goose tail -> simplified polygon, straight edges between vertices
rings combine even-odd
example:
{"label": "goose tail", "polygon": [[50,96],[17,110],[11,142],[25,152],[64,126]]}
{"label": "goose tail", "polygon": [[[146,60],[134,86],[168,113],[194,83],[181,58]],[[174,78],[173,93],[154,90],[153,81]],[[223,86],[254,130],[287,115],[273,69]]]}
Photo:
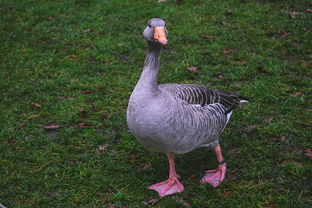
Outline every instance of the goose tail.
{"label": "goose tail", "polygon": [[241,106],[245,104],[245,103],[249,103],[250,101],[247,99],[241,96],[239,96],[239,106]]}

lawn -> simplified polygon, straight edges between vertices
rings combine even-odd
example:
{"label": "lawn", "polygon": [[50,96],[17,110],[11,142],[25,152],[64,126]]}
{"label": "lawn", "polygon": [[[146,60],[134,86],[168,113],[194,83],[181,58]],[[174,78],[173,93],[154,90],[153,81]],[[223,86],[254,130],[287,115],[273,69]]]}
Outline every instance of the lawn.
{"label": "lawn", "polygon": [[[0,203],[9,208],[62,207],[195,207],[232,208],[238,207],[303,208],[312,207],[312,158],[309,152],[312,148],[312,6],[309,0],[229,0],[225,1],[199,0],[168,0],[160,4],[155,0],[138,1],[130,0],[88,0],[62,1],[2,0],[0,4],[0,91],[1,95],[0,106]],[[182,177],[181,181],[185,187],[185,191],[176,195],[159,198],[156,192],[145,188],[168,177],[167,157],[162,154],[149,152],[137,142],[127,128],[125,116],[129,97],[140,75],[144,63],[146,43],[142,36],[146,23],[151,17],[161,17],[167,21],[168,43],[163,49],[159,83],[194,83],[238,93],[250,99],[250,103],[235,111],[229,124],[223,133],[221,143],[228,166],[226,181],[218,188],[214,189],[208,185],[198,183],[205,170],[217,168],[217,161],[212,151],[204,148],[177,157],[177,171]],[[189,72],[189,67],[195,67],[196,72]]]}

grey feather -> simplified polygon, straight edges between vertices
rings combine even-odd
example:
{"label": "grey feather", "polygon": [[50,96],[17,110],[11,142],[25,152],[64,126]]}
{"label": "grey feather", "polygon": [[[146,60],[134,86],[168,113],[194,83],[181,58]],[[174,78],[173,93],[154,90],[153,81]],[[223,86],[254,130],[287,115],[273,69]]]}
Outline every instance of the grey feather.
{"label": "grey feather", "polygon": [[154,42],[149,39],[151,35],[147,26],[144,32],[148,45],[144,68],[140,78],[131,95],[128,106],[127,117],[127,123],[129,128],[139,142],[149,149],[158,152],[182,154],[203,146],[210,147],[215,147],[219,141],[219,136],[228,122],[233,110],[242,102],[247,100],[235,94],[219,90],[212,90],[203,86],[192,84],[169,84],[157,85],[160,57],[160,44]]}

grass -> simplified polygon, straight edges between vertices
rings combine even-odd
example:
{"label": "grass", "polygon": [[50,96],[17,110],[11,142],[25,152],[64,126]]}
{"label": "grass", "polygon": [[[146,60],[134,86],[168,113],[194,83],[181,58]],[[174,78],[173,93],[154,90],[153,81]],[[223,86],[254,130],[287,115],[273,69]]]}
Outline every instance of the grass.
{"label": "grass", "polygon": [[[0,203],[8,207],[141,207],[153,198],[156,204],[148,203],[149,207],[271,207],[312,208],[312,160],[302,152],[311,147],[311,107],[312,25],[310,1],[272,0],[230,0],[226,1],[184,0],[168,1],[164,3],[153,1],[117,0],[35,1],[27,0],[19,1],[8,0],[0,2],[1,52],[0,57],[1,111],[0,124]],[[183,193],[159,199],[155,191],[146,190],[147,186],[166,179],[168,169],[165,155],[149,152],[136,142],[133,136],[127,129],[125,119],[128,98],[140,75],[145,55],[145,42],[141,36],[147,20],[153,17],[161,17],[167,21],[169,43],[163,51],[159,82],[195,83],[239,93],[253,102],[237,110],[222,136],[223,152],[228,164],[228,179],[217,189],[197,183],[205,170],[215,168],[217,163],[212,152],[203,148],[178,157],[177,170],[182,176],[182,182],[186,188]],[[42,127],[56,124],[62,128],[47,130]],[[197,67],[199,71],[192,73],[186,70],[191,66]],[[205,35],[215,36],[211,40],[204,39]]]}

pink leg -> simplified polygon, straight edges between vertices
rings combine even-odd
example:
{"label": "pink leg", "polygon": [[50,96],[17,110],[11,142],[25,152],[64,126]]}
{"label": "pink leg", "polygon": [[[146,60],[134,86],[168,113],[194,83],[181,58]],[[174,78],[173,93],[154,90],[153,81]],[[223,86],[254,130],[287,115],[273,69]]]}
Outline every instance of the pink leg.
{"label": "pink leg", "polygon": [[149,187],[148,188],[148,189],[152,189],[158,192],[159,196],[162,197],[176,193],[182,192],[184,189],[183,185],[180,183],[178,179],[180,178],[180,176],[176,174],[174,160],[174,155],[172,154],[167,154],[169,162],[169,166],[170,170],[169,175],[169,179],[165,181],[155,184]]}
{"label": "pink leg", "polygon": [[225,177],[226,168],[226,164],[224,161],[224,159],[221,152],[221,148],[219,144],[214,150],[217,157],[217,159],[219,163],[218,169],[206,171],[204,176],[203,177],[200,182],[203,183],[210,183],[214,188],[219,186],[222,181],[224,181]]}

